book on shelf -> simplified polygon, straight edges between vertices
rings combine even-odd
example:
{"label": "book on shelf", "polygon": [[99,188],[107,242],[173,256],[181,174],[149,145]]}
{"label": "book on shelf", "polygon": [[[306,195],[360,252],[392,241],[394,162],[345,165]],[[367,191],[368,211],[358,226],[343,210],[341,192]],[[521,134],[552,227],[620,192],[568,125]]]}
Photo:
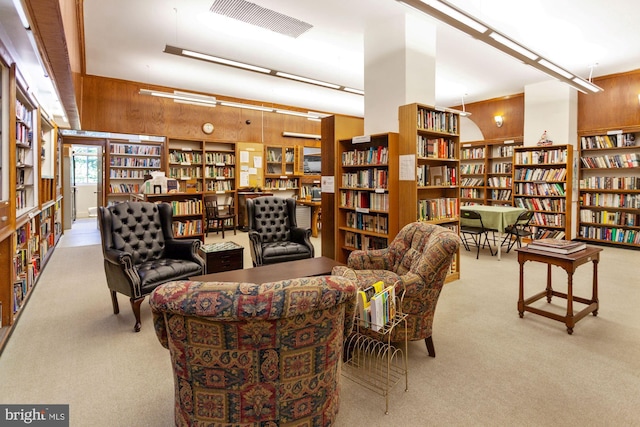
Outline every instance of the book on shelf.
{"label": "book on shelf", "polygon": [[528,244],[528,247],[532,249],[546,251],[561,254],[568,254],[580,251],[586,249],[586,243],[567,240],[563,240],[548,238],[535,240]]}

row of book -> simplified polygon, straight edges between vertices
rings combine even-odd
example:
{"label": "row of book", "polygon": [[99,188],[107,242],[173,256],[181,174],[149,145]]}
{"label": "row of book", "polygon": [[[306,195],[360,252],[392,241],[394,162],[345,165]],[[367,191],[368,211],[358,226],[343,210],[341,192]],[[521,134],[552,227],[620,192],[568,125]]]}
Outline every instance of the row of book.
{"label": "row of book", "polygon": [[343,166],[379,165],[388,164],[388,148],[379,144],[377,147],[371,147],[367,149],[347,151],[343,152],[341,157]]}
{"label": "row of book", "polygon": [[202,178],[202,169],[199,167],[170,167],[168,177],[179,180],[184,180],[198,178]]}
{"label": "row of book", "polygon": [[16,99],[15,106],[16,106],[15,111],[16,119],[21,122],[26,124],[30,128],[33,121],[33,115],[34,109],[25,105],[19,100]]}
{"label": "row of book", "polygon": [[127,184],[123,183],[121,184],[110,184],[109,187],[110,193],[140,193],[140,184]]}
{"label": "row of book", "polygon": [[531,223],[532,225],[543,226],[564,227],[566,222],[566,214],[559,214],[535,212]]}
{"label": "row of book", "polygon": [[564,212],[566,211],[566,200],[564,199],[533,198],[529,198],[516,196],[514,202],[515,207],[523,208],[529,210],[541,211]]}
{"label": "row of book", "polygon": [[423,129],[453,134],[457,134],[459,129],[458,124],[458,115],[449,112],[439,111],[435,111],[418,108],[417,113],[417,126]]}
{"label": "row of book", "polygon": [[498,146],[495,152],[496,157],[512,157],[514,152],[514,147],[512,146],[505,145],[501,145],[499,146]]}
{"label": "row of book", "polygon": [[161,146],[157,145],[152,146],[144,145],[117,144],[116,144],[110,144],[110,153],[113,154],[143,155],[154,156],[160,156],[162,151]]}
{"label": "row of book", "polygon": [[513,168],[513,167],[512,163],[500,162],[502,163],[494,163],[492,166],[492,173],[499,173],[504,174],[511,173]]}
{"label": "row of book", "polygon": [[362,290],[358,291],[358,312],[361,326],[365,327],[377,332],[384,328],[395,316],[396,312],[396,298],[394,285],[386,286],[383,281],[379,281]]}
{"label": "row of book", "polygon": [[631,227],[640,225],[640,214],[629,212],[598,210],[580,209],[580,218],[581,222],[592,223],[597,223],[605,225],[610,225],[627,226]]}
{"label": "row of book", "polygon": [[236,157],[234,153],[212,152],[205,152],[205,163],[208,164],[231,165],[235,165],[236,161]]}
{"label": "row of book", "polygon": [[555,239],[565,239],[565,232],[561,230],[557,230],[545,228],[537,227],[532,227],[533,233],[533,238],[536,239],[552,238]]}
{"label": "row of book", "polygon": [[388,247],[388,241],[386,238],[374,236],[363,235],[358,233],[350,232],[345,232],[345,247],[358,250],[365,250],[382,249]]}
{"label": "row of book", "polygon": [[581,161],[584,168],[632,168],[640,166],[640,153],[626,153],[622,154],[597,156],[581,157]]}
{"label": "row of book", "polygon": [[197,164],[202,164],[202,154],[198,152],[171,151],[169,154],[169,163],[177,163],[186,165]]}
{"label": "row of book", "polygon": [[375,168],[371,169],[361,170],[356,172],[346,173],[342,173],[342,187],[377,189],[386,189],[388,186],[388,169],[381,169]]}
{"label": "row of book", "polygon": [[290,190],[297,189],[299,185],[297,179],[287,179],[265,178],[265,184],[264,189],[271,190]]}
{"label": "row of book", "polygon": [[640,244],[640,233],[638,230],[618,228],[601,227],[593,226],[580,226],[579,231],[579,236],[586,238],[621,243]]}
{"label": "row of book", "polygon": [[582,206],[605,207],[611,207],[635,209],[640,208],[640,194],[621,194],[599,193],[582,193],[580,199]]}
{"label": "row of book", "polygon": [[368,191],[346,190],[342,190],[340,193],[340,206],[347,208],[356,208],[369,209],[377,211],[388,212],[389,208],[389,198],[388,193],[373,193]]}
{"label": "row of book", "polygon": [[388,217],[385,215],[367,214],[356,212],[346,212],[346,226],[352,228],[384,234],[388,233]]}
{"label": "row of book", "polygon": [[528,168],[522,168],[516,170],[514,174],[514,179],[520,181],[564,181],[566,177],[566,168],[551,168],[553,169],[539,168],[532,169]]}
{"label": "row of book", "polygon": [[490,195],[490,199],[494,200],[509,201],[511,200],[512,194],[512,190],[506,189],[502,190],[491,190]]}
{"label": "row of book", "polygon": [[20,210],[34,205],[34,202],[30,196],[33,192],[27,189],[16,189],[16,210]]}
{"label": "row of book", "polygon": [[636,139],[634,134],[628,133],[623,134],[619,133],[617,134],[606,135],[586,136],[581,137],[581,149],[608,148],[613,148],[635,146],[636,144]]}
{"label": "row of book", "polygon": [[473,178],[465,177],[467,178],[462,178],[460,184],[461,187],[473,187],[484,186],[484,180],[481,178]]}
{"label": "row of book", "polygon": [[207,192],[226,192],[234,190],[234,185],[233,181],[229,180],[210,180],[206,182],[205,188]]}
{"label": "row of book", "polygon": [[223,166],[205,166],[204,176],[207,178],[226,178],[230,179],[235,177],[235,167]]}
{"label": "row of book", "polygon": [[461,198],[469,198],[478,199],[483,198],[483,191],[478,189],[472,188],[463,188],[460,190],[460,194]]}
{"label": "row of book", "polygon": [[417,169],[417,182],[418,186],[456,186],[458,181],[456,167],[446,166],[419,165]]}
{"label": "row of book", "polygon": [[33,139],[33,135],[31,129],[25,124],[21,122],[16,122],[16,143],[20,145],[32,147]]}
{"label": "row of book", "polygon": [[173,233],[175,237],[181,237],[202,234],[203,226],[203,220],[194,220],[192,221],[174,221],[172,225],[173,227]]}
{"label": "row of book", "polygon": [[565,163],[567,160],[568,153],[566,148],[560,148],[558,149],[554,149],[535,151],[526,151],[516,152],[514,161],[518,165],[543,164],[552,164]]}
{"label": "row of book", "polygon": [[485,171],[484,164],[461,164],[460,167],[460,173],[463,174],[474,174],[478,175],[480,174],[484,174]]}
{"label": "row of book", "polygon": [[428,221],[446,219],[450,219],[458,217],[459,207],[459,198],[438,198],[434,199],[424,199],[418,201],[418,221]]}
{"label": "row of book", "polygon": [[108,176],[112,179],[143,179],[150,174],[150,169],[117,169],[111,168]]}
{"label": "row of book", "polygon": [[627,189],[628,190],[636,190],[640,189],[640,177],[631,176],[629,177],[613,177],[600,176],[596,177],[586,177],[578,182],[581,189],[596,189],[619,190]]}
{"label": "row of book", "polygon": [[515,188],[516,193],[522,195],[552,196],[556,196],[565,197],[565,192],[564,183],[548,183],[544,182],[532,183],[524,183],[516,183]]}
{"label": "row of book", "polygon": [[485,147],[475,147],[473,148],[462,148],[460,151],[460,158],[461,160],[468,159],[484,159],[485,157]]}
{"label": "row of book", "polygon": [[453,159],[457,158],[456,144],[453,140],[446,138],[431,138],[421,135],[417,135],[417,149],[416,153],[418,157],[427,158],[449,159]]}
{"label": "row of book", "polygon": [[509,177],[490,177],[487,181],[487,186],[492,187],[511,188],[512,186],[513,180]]}
{"label": "row of book", "polygon": [[120,157],[110,157],[110,167],[131,167],[150,168],[159,169],[161,166],[161,162],[159,158],[142,158]]}
{"label": "row of book", "polygon": [[172,201],[170,202],[172,209],[173,215],[197,215],[202,214],[203,210],[203,204],[202,200],[198,199],[190,199],[192,200],[176,201]]}

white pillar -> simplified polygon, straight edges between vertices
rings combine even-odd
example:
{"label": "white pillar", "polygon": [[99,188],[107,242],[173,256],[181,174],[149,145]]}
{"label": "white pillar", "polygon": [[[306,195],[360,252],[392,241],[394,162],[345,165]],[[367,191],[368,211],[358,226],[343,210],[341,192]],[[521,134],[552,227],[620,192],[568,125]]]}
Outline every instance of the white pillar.
{"label": "white pillar", "polygon": [[405,14],[391,17],[383,22],[370,23],[366,28],[364,40],[364,68],[365,112],[364,128],[365,134],[371,134],[391,132],[398,132],[398,110],[399,106],[415,102],[433,106],[435,102],[436,34],[435,24],[411,15]]}
{"label": "white pillar", "polygon": [[549,139],[555,144],[569,144],[577,148],[577,90],[557,80],[553,80],[525,86],[524,129],[524,146],[536,145],[545,130]]}

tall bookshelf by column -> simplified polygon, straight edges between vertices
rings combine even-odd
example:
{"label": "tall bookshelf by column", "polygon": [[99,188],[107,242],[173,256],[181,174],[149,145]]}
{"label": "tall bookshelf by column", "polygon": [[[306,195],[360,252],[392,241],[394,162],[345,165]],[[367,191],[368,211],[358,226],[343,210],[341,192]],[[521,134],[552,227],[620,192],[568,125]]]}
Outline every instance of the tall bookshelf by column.
{"label": "tall bookshelf by column", "polygon": [[[453,112],[439,110],[430,106],[414,103],[399,107],[399,152],[403,166],[402,177],[399,183],[399,199],[402,204],[399,214],[399,228],[416,221],[424,221],[449,228],[459,233],[459,162],[459,115]],[[459,252],[455,255],[446,282],[460,279],[460,259]]]}
{"label": "tall bookshelf by column", "polygon": [[487,191],[485,187],[487,180],[487,152],[488,148],[486,144],[478,144],[464,143],[460,149],[460,205],[484,205],[487,197]]}
{"label": "tall bookshelf by column", "polygon": [[178,192],[182,193],[193,192],[201,193],[204,191],[203,164],[203,141],[198,141],[174,139],[169,139],[168,144],[168,168],[167,177],[178,180]]}
{"label": "tall bookshelf by column", "polygon": [[16,84],[16,97],[14,104],[15,127],[11,128],[15,149],[15,172],[16,176],[15,189],[15,200],[16,218],[19,218],[40,206],[37,192],[39,176],[38,161],[40,156],[39,147],[37,117],[37,108],[35,103],[20,86]]}
{"label": "tall bookshelf by column", "polygon": [[387,247],[398,231],[398,217],[399,211],[398,200],[398,133],[385,133],[340,140],[337,154],[340,160],[336,166],[335,180],[338,206],[336,219],[337,231],[335,256],[337,261],[345,263],[350,253],[357,249],[378,249]]}
{"label": "tall bookshelf by column", "polygon": [[514,188],[514,205],[523,208],[534,211],[534,216],[531,223],[535,239],[545,238],[566,239],[571,240],[575,235],[575,231],[572,226],[572,196],[573,174],[573,145],[552,145],[550,146],[537,146],[515,147],[514,152],[514,172],[513,176]]}
{"label": "tall bookshelf by column", "polygon": [[292,146],[265,146],[265,157],[266,167],[264,177],[264,190],[272,192],[286,191],[292,195],[298,192],[300,183],[300,179],[296,171],[296,147]]}
{"label": "tall bookshelf by column", "polygon": [[621,130],[614,130],[604,133],[588,133],[580,136],[579,186],[578,238],[590,242],[611,244],[626,248],[640,248],[640,242],[640,149],[640,127]]}
{"label": "tall bookshelf by column", "polygon": [[[236,163],[236,148],[235,143],[228,143],[204,141],[204,179],[205,195],[216,195],[221,203],[225,203],[228,198],[234,199],[234,206],[238,206],[236,191],[236,176],[237,172]],[[225,227],[233,227],[234,221],[230,219],[225,221]],[[237,207],[234,214],[237,218]]]}
{"label": "tall bookshelf by column", "polygon": [[488,155],[487,164],[486,199],[485,204],[497,206],[500,205],[509,206],[513,206],[513,162],[514,148],[522,145],[522,141],[508,140],[497,143],[488,143],[487,148]]}
{"label": "tall bookshelf by column", "polygon": [[142,185],[152,172],[162,170],[163,139],[159,137],[157,141],[144,141],[138,142],[119,140],[107,140],[107,160],[108,170],[106,174],[107,178],[105,187],[107,190],[106,195],[109,205],[128,200],[131,194],[142,194]]}

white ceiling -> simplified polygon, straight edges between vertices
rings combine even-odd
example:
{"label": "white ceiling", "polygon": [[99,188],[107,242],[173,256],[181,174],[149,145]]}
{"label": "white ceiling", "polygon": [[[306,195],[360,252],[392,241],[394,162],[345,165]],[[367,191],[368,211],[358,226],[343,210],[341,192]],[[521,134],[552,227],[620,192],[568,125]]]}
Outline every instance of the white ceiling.
{"label": "white ceiling", "polygon": [[[431,22],[435,21],[393,0],[252,0],[255,4],[309,23],[314,27],[296,39],[218,15],[208,11],[215,0],[84,0],[86,55],[86,74],[136,81],[187,90],[296,106],[312,110],[364,116],[364,97],[164,53],[166,44],[360,89],[364,86],[363,33],[372,26],[382,26],[395,15],[409,13]],[[509,0],[449,0],[455,5],[539,54],[584,78],[588,78],[591,64],[599,64],[593,70],[593,77],[640,69],[640,6],[637,0],[529,0],[525,2]],[[436,86],[436,105],[453,106],[476,101],[523,92],[525,85],[551,79],[546,75],[440,22],[437,27]]]}

